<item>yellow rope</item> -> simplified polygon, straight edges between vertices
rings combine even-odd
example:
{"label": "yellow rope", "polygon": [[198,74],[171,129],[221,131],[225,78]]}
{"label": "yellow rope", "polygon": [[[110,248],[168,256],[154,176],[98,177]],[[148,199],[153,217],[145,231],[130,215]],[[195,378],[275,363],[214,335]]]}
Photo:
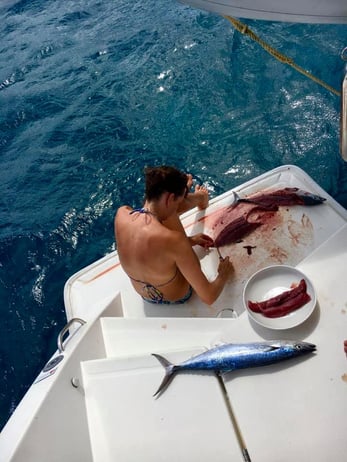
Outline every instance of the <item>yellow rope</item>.
{"label": "yellow rope", "polygon": [[263,40],[256,35],[247,25],[236,19],[229,16],[225,16],[226,19],[230,21],[235,28],[241,33],[248,36],[257,43],[266,51],[278,60],[284,64],[287,64],[299,72],[338,96],[341,96],[341,92],[340,92],[301,67],[296,64],[292,59],[282,54]]}

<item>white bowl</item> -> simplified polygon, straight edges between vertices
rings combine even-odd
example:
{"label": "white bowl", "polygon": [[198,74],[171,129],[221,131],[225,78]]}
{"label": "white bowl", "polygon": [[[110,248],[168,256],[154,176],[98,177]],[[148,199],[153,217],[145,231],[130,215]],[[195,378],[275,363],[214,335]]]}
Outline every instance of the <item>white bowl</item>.
{"label": "white bowl", "polygon": [[[316,304],[316,294],[313,286],[310,280],[299,269],[286,265],[274,265],[261,269],[252,275],[245,285],[243,293],[243,301],[246,308],[251,319],[262,326],[273,329],[288,329],[297,326],[302,323],[310,316],[314,309]],[[292,288],[293,283],[299,283],[301,279],[305,279],[307,286],[307,292],[310,296],[311,300],[300,308],[284,316],[273,318],[266,317],[260,313],[253,312],[248,306],[248,301],[259,302],[264,301]]]}

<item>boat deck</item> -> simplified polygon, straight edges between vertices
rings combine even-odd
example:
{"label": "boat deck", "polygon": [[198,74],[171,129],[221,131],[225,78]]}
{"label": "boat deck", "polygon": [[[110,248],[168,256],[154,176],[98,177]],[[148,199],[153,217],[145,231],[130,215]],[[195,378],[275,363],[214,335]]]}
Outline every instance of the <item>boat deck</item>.
{"label": "boat deck", "polygon": [[[106,358],[83,362],[82,372],[93,456],[94,461],[111,461],[116,453],[121,461],[149,460],[210,460],[217,457],[221,461],[243,459],[216,377],[210,374],[183,374],[176,377],[163,395],[156,399],[152,397],[163,377],[163,368],[151,354],[155,352],[166,356],[174,362],[222,342],[260,341],[264,339],[299,339],[317,344],[317,353],[302,359],[258,369],[234,372],[225,376],[225,384],[252,460],[270,462],[310,460],[325,462],[330,458],[341,461],[347,450],[345,431],[347,420],[347,364],[342,343],[346,336],[347,297],[344,272],[347,261],[347,212],[298,169],[284,166],[245,185],[237,191],[242,196],[273,187],[299,187],[328,198],[322,206],[286,208],[266,232],[259,229],[242,243],[222,248],[223,255],[230,255],[236,265],[236,280],[228,286],[213,308],[203,305],[196,297],[180,307],[163,307],[144,303],[133,290],[122,270],[115,254],[77,275],[67,285],[69,316],[96,316],[94,294],[96,289],[105,296],[102,303],[98,297],[98,309],[105,317],[101,321]],[[279,263],[297,266],[312,282],[316,290],[318,302],[313,314],[301,325],[292,329],[276,331],[259,326],[249,318],[241,303],[243,286],[248,277],[261,267]],[[185,215],[183,222],[188,233],[203,232],[211,234],[211,225],[222,210],[230,204],[231,196],[229,192],[217,202],[212,202],[206,212],[193,212]],[[213,277],[218,258],[216,250],[198,255],[207,276]],[[245,250],[246,245],[255,249],[250,256]],[[124,287],[117,292],[117,281]]]}
{"label": "boat deck", "polygon": [[[163,377],[163,368],[150,353],[159,353],[175,363],[223,342],[246,342],[282,339],[307,341],[317,346],[316,353],[271,366],[232,372],[224,376],[225,385],[251,459],[255,462],[275,462],[344,460],[347,450],[345,431],[347,424],[347,362],[342,343],[347,337],[347,292],[345,288],[347,257],[347,212],[297,167],[283,166],[253,180],[235,190],[242,197],[261,191],[286,187],[298,187],[327,198],[326,202],[316,207],[284,207],[265,223],[241,242],[220,248],[223,255],[229,255],[235,264],[236,275],[212,307],[202,304],[195,295],[188,303],[177,307],[152,305],[143,301],[133,289],[114,252],[71,277],[64,288],[67,318],[83,318],[86,324],[73,324],[63,350],[54,354],[51,360],[62,359],[53,369],[41,372],[1,433],[0,444],[0,459],[6,462],[40,462],[47,460],[47,448],[50,447],[50,461],[88,462],[187,461],[243,461],[243,456],[217,378],[210,373],[183,373],[177,375],[164,393],[157,398],[152,398]],[[242,294],[245,282],[256,270],[271,264],[287,264],[298,267],[310,280],[316,290],[317,303],[313,313],[301,324],[291,329],[275,330],[260,326],[250,319],[242,304]],[[204,232],[215,238],[216,223],[233,199],[231,191],[213,200],[205,212],[194,210],[181,217],[187,233]],[[214,278],[219,256],[214,248],[211,252],[197,251],[207,277]]]}
{"label": "boat deck", "polygon": [[[305,206],[281,207],[274,217],[254,231],[241,242],[220,248],[223,257],[229,255],[235,267],[235,277],[226,286],[220,297],[211,307],[204,304],[194,295],[185,305],[173,306],[159,306],[144,302],[134,290],[127,276],[122,270],[116,251],[79,272],[67,281],[65,289],[65,305],[68,318],[80,317],[86,320],[95,319],[107,308],[112,314],[127,317],[213,317],[218,316],[227,317],[232,314],[231,309],[239,315],[243,312],[242,294],[245,282],[256,271],[271,264],[284,264],[296,266],[345,224],[347,220],[347,211],[343,208],[298,167],[284,166],[271,171],[246,183],[234,190],[242,197],[269,189],[278,189],[286,187],[297,187],[327,198],[326,202],[321,205],[311,207]],[[230,191],[210,202],[210,206],[204,211],[193,210],[183,216],[182,221],[188,235],[203,232],[213,237],[215,224],[233,200],[233,193]],[[216,249],[212,249],[208,252],[198,247],[197,253],[206,276],[211,279],[215,277],[218,264],[218,254]]]}

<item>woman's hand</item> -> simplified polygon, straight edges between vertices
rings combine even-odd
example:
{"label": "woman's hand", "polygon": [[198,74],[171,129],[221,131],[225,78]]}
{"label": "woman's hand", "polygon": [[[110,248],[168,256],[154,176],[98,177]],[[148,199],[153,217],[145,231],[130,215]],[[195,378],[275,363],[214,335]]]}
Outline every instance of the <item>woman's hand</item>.
{"label": "woman's hand", "polygon": [[230,261],[228,256],[224,258],[220,256],[219,260],[218,273],[221,278],[226,281],[228,279],[234,274],[234,268],[232,262]]}
{"label": "woman's hand", "polygon": [[212,247],[214,244],[214,242],[212,238],[202,233],[198,233],[198,234],[191,236],[189,238],[190,241],[192,246],[199,245],[206,249]]}

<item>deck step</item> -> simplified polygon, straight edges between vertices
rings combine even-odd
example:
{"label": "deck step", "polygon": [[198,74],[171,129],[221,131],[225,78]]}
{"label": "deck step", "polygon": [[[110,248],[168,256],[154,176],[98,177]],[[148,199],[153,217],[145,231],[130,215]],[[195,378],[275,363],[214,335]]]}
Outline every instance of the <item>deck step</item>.
{"label": "deck step", "polygon": [[[82,368],[90,436],[94,462],[154,462],[189,462],[197,460],[204,462],[217,461],[241,460],[241,455],[216,377],[212,374],[179,374],[164,393],[158,399],[152,396],[158,387],[163,377],[163,368],[152,355],[124,358],[113,358],[83,362]],[[170,360],[179,361],[199,350],[167,353]]]}
{"label": "deck step", "polygon": [[141,319],[129,318],[116,318],[102,318],[101,323],[104,339],[105,348],[107,357],[140,355],[146,353],[160,353],[168,349],[203,347],[209,348],[222,342],[244,340],[248,336],[247,328],[241,335],[240,330],[233,319],[181,318],[145,318]]}

